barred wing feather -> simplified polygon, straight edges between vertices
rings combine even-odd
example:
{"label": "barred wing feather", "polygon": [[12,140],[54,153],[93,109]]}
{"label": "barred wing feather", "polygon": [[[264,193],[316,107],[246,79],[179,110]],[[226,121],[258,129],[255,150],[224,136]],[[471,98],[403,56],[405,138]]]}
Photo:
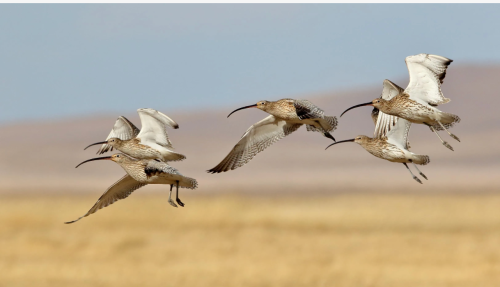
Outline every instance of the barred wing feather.
{"label": "barred wing feather", "polygon": [[302,124],[293,124],[276,118],[271,115],[253,125],[249,128],[227,156],[215,167],[207,171],[210,173],[218,173],[233,170],[244,165],[250,161],[255,155],[286,136],[297,130]]}
{"label": "barred wing feather", "polygon": [[145,183],[141,183],[135,180],[127,174],[118,181],[108,188],[104,193],[87,213],[81,217],[73,221],[65,222],[67,224],[73,223],[77,221],[98,211],[98,210],[108,206],[119,200],[127,197],[134,191],[146,185]]}

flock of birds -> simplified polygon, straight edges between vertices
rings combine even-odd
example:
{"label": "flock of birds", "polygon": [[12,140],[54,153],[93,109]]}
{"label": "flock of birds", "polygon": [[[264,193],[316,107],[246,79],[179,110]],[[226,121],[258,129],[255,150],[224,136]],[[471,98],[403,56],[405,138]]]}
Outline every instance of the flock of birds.
{"label": "flock of birds", "polygon": [[[409,150],[408,134],[412,123],[427,125],[438,137],[444,146],[453,151],[452,146],[441,138],[437,131],[445,130],[455,140],[460,141],[458,137],[447,130],[461,120],[458,116],[440,111],[437,105],[447,103],[451,100],[444,97],[441,88],[448,65],[453,61],[441,56],[426,54],[419,54],[405,58],[410,77],[410,82],[405,90],[389,80],[384,80],[381,97],[369,102],[353,106],[344,111],[341,115],[354,108],[365,106],[374,106],[371,115],[375,125],[374,138],[362,135],[354,138],[337,142],[331,134],[337,127],[337,117],[325,116],[325,112],[307,100],[283,99],[276,101],[263,101],[234,110],[228,116],[241,109],[257,108],[271,115],[251,126],[225,158],[216,166],[207,172],[218,173],[233,170],[246,164],[259,152],[305,125],[308,131],[318,132],[335,142],[326,147],[345,142],[356,142],[374,156],[393,162],[403,163],[417,182],[423,183],[410,169],[406,163],[412,163],[420,175],[427,180],[426,176],[418,169],[417,165],[426,165],[429,161],[429,156],[415,154]],[[123,116],[118,117],[112,130],[105,141],[95,143],[87,146],[102,145],[96,154],[101,154],[115,149],[121,152],[107,157],[93,158],[80,163],[77,167],[87,162],[98,160],[111,160],[120,165],[127,174],[106,190],[90,210],[80,218],[66,223],[73,223],[118,200],[126,198],[135,190],[148,184],[165,184],[170,185],[169,203],[175,207],[185,205],[179,198],[179,188],[195,189],[198,183],[195,179],[184,176],[176,169],[170,166],[167,162],[184,160],[185,156],[174,151],[166,131],[166,127],[177,129],[179,125],[166,115],[153,109],[138,109],[142,126],[141,130]],[[176,187],[175,202],[171,199],[174,185]]]}

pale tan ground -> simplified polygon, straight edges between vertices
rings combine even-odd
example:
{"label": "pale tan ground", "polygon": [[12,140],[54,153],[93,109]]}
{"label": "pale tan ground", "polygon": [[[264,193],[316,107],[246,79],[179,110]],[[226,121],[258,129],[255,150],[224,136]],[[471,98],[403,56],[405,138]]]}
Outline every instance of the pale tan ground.
{"label": "pale tan ground", "polygon": [[182,196],[187,207],[175,209],[167,205],[166,194],[136,194],[72,225],[63,225],[63,221],[75,219],[89,209],[98,196],[0,196],[0,286],[274,286],[500,286],[500,195],[437,195],[412,193],[395,195],[368,194],[303,197],[243,197],[215,195],[206,197]]}

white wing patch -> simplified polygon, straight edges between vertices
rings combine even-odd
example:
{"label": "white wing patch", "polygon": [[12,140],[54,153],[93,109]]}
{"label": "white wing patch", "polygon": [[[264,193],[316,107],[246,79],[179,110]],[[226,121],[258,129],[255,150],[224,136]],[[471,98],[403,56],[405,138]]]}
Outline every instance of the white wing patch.
{"label": "white wing patch", "polygon": [[408,136],[411,125],[412,124],[408,121],[404,119],[400,118],[398,118],[396,123],[392,129],[388,132],[387,137],[387,141],[390,143],[407,150],[409,149],[409,145]]}
{"label": "white wing patch", "polygon": [[139,109],[138,113],[140,117],[142,126],[140,131],[137,136],[141,141],[142,144],[148,145],[153,146],[151,145],[157,144],[166,147],[173,148],[166,131],[166,125],[174,128],[178,128],[177,123],[164,114],[155,110],[151,109]]}
{"label": "white wing patch", "polygon": [[374,138],[378,138],[387,137],[388,132],[393,128],[396,123],[398,119],[398,117],[386,114],[379,110],[375,129],[374,134]]}
{"label": "white wing patch", "polygon": [[436,105],[448,103],[451,99],[445,98],[441,90],[441,85],[445,77],[447,68],[452,61],[452,60],[441,56],[426,54],[420,54],[418,55],[410,56],[405,59],[410,77],[410,82],[405,92],[410,95],[410,99],[427,104]]}
{"label": "white wing patch", "polygon": [[389,100],[400,94],[404,92],[404,89],[400,87],[391,81],[386,79],[385,79],[383,83],[383,89],[381,97],[382,99]]}
{"label": "white wing patch", "polygon": [[[120,116],[116,121],[110,133],[106,139],[106,141],[112,138],[118,138],[122,140],[128,140],[136,137],[139,133],[139,129],[131,122],[127,118]],[[97,152],[97,154],[101,154],[113,150],[113,147],[104,143]]]}

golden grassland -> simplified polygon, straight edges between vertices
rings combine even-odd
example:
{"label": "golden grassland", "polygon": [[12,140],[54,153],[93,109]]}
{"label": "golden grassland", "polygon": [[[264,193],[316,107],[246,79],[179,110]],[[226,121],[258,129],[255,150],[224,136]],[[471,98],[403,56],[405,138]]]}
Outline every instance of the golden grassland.
{"label": "golden grassland", "polygon": [[77,218],[91,207],[98,196],[0,196],[0,286],[252,286],[500,286],[500,195],[488,194],[479,195],[365,194],[305,197],[183,196],[186,207],[174,209],[168,205],[166,194],[134,194],[130,198],[116,203],[72,225],[66,225],[61,222]]}

